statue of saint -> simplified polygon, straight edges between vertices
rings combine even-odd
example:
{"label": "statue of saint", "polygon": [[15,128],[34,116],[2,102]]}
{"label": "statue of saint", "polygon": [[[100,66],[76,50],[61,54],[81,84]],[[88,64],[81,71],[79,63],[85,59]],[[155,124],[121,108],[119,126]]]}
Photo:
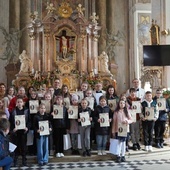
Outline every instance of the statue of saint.
{"label": "statue of saint", "polygon": [[83,9],[81,4],[78,4],[77,9],[78,13],[82,15],[83,17],[84,15],[83,11],[85,11],[85,9],[84,7]]}
{"label": "statue of saint", "polygon": [[62,50],[63,58],[66,58],[67,52],[67,38],[64,36],[62,36]]}
{"label": "statue of saint", "polygon": [[33,64],[31,60],[28,56],[26,52],[26,50],[23,50],[21,54],[20,53],[19,57],[21,64],[19,74],[32,72],[33,66]]}
{"label": "statue of saint", "polygon": [[53,3],[47,3],[47,5],[46,9],[48,10],[48,14],[54,14],[54,13],[56,10]]}
{"label": "statue of saint", "polygon": [[103,73],[107,73],[110,74],[110,72],[108,68],[108,56],[105,51],[103,51],[98,58],[98,68],[99,72]]}
{"label": "statue of saint", "polygon": [[97,20],[99,19],[99,16],[96,16],[96,12],[93,12],[91,17],[90,15],[90,19],[92,20],[92,23],[97,24]]}
{"label": "statue of saint", "polygon": [[157,25],[156,20],[154,24],[154,20],[152,20],[152,24],[150,29],[150,33],[151,45],[159,45],[160,44],[159,39],[159,37],[160,27]]}

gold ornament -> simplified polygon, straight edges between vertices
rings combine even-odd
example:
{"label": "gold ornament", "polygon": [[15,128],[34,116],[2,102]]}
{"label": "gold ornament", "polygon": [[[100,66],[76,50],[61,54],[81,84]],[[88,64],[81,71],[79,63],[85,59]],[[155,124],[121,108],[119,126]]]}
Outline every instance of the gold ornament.
{"label": "gold ornament", "polygon": [[70,17],[73,12],[72,8],[70,7],[69,3],[65,2],[61,3],[61,6],[59,7],[59,11],[58,12],[61,17],[66,18]]}

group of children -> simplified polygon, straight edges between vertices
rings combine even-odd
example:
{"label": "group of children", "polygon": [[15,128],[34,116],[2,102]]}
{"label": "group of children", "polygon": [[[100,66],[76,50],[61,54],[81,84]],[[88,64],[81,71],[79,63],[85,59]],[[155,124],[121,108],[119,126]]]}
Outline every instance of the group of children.
{"label": "group of children", "polygon": [[[18,156],[22,155],[22,164],[23,166],[27,165],[26,158],[26,153],[27,134],[29,130],[34,130],[34,141],[33,143],[34,147],[30,150],[34,152],[37,147],[37,161],[40,166],[48,164],[49,158],[49,152],[55,148],[56,157],[64,157],[64,145],[63,136],[68,133],[71,135],[72,154],[80,154],[78,148],[78,134],[80,134],[82,153],[83,156],[91,156],[91,134],[94,133],[97,146],[98,155],[106,155],[106,145],[110,137],[118,139],[118,145],[116,146],[118,150],[117,158],[117,162],[126,161],[125,157],[125,153],[128,140],[129,128],[134,150],[141,148],[139,143],[140,135],[140,124],[142,121],[143,134],[143,138],[146,151],[152,151],[153,131],[155,127],[155,136],[156,146],[159,148],[163,147],[163,133],[165,129],[165,123],[167,119],[167,114],[170,106],[167,105],[166,110],[158,111],[157,99],[161,97],[162,91],[158,89],[156,92],[156,97],[152,100],[152,92],[145,92],[145,99],[136,98],[136,91],[134,88],[130,88],[128,97],[121,95],[119,99],[116,94],[115,89],[112,85],[108,85],[106,92],[102,89],[102,83],[99,82],[96,86],[95,91],[88,88],[88,85],[85,81],[81,86],[81,92],[83,93],[83,97],[80,101],[79,93],[70,94],[67,85],[63,85],[61,89],[55,89],[51,86],[42,98],[42,96],[38,98],[37,92],[32,87],[29,94],[29,98],[26,97],[24,87],[19,87],[17,96],[13,97],[10,102],[8,108],[10,115],[6,111],[7,119],[9,118],[11,125],[10,130],[10,138],[11,142],[17,145],[14,156],[14,166],[18,165]],[[141,106],[142,110],[141,113],[136,113],[136,121],[133,123],[132,116],[129,111],[132,109],[132,101],[141,101]],[[40,100],[38,112],[35,114],[30,114],[29,101],[36,100]],[[25,122],[25,127],[22,129],[16,129],[16,116],[20,116],[24,114]],[[71,113],[70,107],[66,105],[65,98],[69,98],[70,105],[77,109],[77,118],[69,118]],[[154,120],[147,120],[145,115],[147,107],[152,107],[154,110]],[[44,135],[41,132],[40,123],[43,123],[44,121],[48,121],[48,133]],[[125,136],[119,136],[119,128],[120,124],[127,126],[127,131]],[[9,126],[1,127],[1,122],[0,125],[0,141],[1,139],[1,135],[6,136],[9,130]],[[55,105],[62,110],[62,118],[55,118],[56,112],[54,109],[54,105]],[[49,112],[47,106],[42,101],[44,100],[50,100],[51,107]],[[109,105],[109,100],[115,100],[116,104],[114,108]],[[86,118],[88,118],[88,124],[82,125]],[[9,154],[5,154],[4,158],[8,157]],[[93,104],[90,108],[90,102],[92,101]],[[0,121],[5,121],[4,119],[0,119]],[[0,108],[1,106],[1,99],[0,101]],[[0,165],[1,167],[1,160]]]}

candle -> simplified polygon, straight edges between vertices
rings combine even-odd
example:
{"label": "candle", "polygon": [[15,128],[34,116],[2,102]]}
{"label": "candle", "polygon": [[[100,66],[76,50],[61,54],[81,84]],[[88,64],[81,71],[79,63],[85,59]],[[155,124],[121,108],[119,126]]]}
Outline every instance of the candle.
{"label": "candle", "polygon": [[38,60],[38,71],[41,71],[41,62],[42,61]]}
{"label": "candle", "polygon": [[98,69],[94,68],[94,74],[97,74],[97,70]]}
{"label": "candle", "polygon": [[50,71],[50,59],[48,59],[48,71]]}

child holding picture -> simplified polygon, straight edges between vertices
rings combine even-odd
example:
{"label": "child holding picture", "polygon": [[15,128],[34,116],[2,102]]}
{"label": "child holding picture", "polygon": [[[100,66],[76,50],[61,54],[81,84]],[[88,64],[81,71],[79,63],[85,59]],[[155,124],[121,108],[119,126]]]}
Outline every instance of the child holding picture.
{"label": "child holding picture", "polygon": [[[17,164],[19,154],[23,155],[22,156],[22,165],[25,166],[27,165],[26,158],[26,149],[27,137],[27,133],[30,128],[30,117],[29,110],[24,107],[24,103],[23,98],[17,98],[16,103],[16,108],[13,110],[11,115],[10,118],[12,134],[12,138],[13,142],[17,147],[15,151],[14,162],[14,166],[18,165]],[[19,129],[18,131],[17,125],[20,125],[19,120],[16,121],[16,116],[25,116],[25,124],[23,129]]]}
{"label": "child holding picture", "polygon": [[[48,152],[48,142],[49,134],[44,135],[40,135],[40,130],[45,130],[41,127],[39,127],[39,122],[44,121],[48,121],[49,125],[49,131],[53,130],[50,127],[49,119],[49,115],[46,113],[46,109],[45,104],[43,104],[41,103],[39,107],[39,112],[35,115],[34,120],[34,132],[36,136],[37,146],[37,159],[39,166],[45,165],[48,164],[49,153]],[[46,130],[48,130],[47,128]]]}
{"label": "child holding picture", "polygon": [[[141,112],[140,117],[142,121],[143,134],[144,138],[145,151],[149,151],[150,152],[152,151],[152,147],[153,133],[155,122],[158,118],[159,114],[157,103],[156,101],[152,99],[152,93],[149,91],[148,90],[145,94],[145,98],[143,102],[141,103],[142,107],[142,114]],[[153,108],[154,115],[153,116],[151,119],[148,119],[146,113],[146,109],[148,108]]]}
{"label": "child holding picture", "polygon": [[82,113],[87,112],[89,115],[89,121],[91,122],[92,120],[91,114],[91,110],[88,106],[88,101],[86,99],[82,99],[81,104],[81,106],[78,111],[79,114],[78,115],[79,128],[81,140],[81,143],[83,155],[84,157],[87,156],[91,156],[90,147],[90,136],[91,124],[86,126],[82,126],[81,123],[83,121],[80,116],[80,113],[84,112]]}
{"label": "child holding picture", "polygon": [[[113,118],[112,131],[113,138],[119,139],[118,140],[118,144],[117,149],[118,147],[117,161],[118,163],[123,162],[127,161],[126,160],[125,158],[126,144],[126,139],[127,135],[125,136],[118,136],[118,125],[121,124],[126,124],[124,125],[129,126],[130,123],[132,123],[132,119],[130,114],[129,114],[126,106],[126,102],[124,100],[120,100],[118,103],[117,107],[114,112]],[[127,134],[129,129],[127,126]]]}
{"label": "child holding picture", "polygon": [[[55,100],[54,105],[61,106],[63,109],[63,118],[57,119],[52,118],[54,119],[52,119],[53,133],[53,139],[55,147],[56,157],[64,157],[64,153],[63,155],[64,150],[63,137],[67,132],[67,131],[69,128],[69,124],[67,108],[64,106],[63,105],[63,96],[61,95],[57,95],[55,98],[56,102]],[[50,114],[54,117],[54,111]]]}
{"label": "child holding picture", "polygon": [[105,152],[106,147],[107,139],[108,141],[109,130],[110,126],[101,127],[100,124],[102,120],[101,118],[100,120],[100,113],[101,115],[105,113],[109,114],[108,115],[108,118],[109,124],[112,120],[112,114],[111,110],[107,104],[106,98],[103,96],[102,95],[99,99],[99,105],[97,105],[94,111],[93,120],[94,118],[95,125],[95,129],[96,139],[97,145],[98,155],[106,155],[106,150]]}

